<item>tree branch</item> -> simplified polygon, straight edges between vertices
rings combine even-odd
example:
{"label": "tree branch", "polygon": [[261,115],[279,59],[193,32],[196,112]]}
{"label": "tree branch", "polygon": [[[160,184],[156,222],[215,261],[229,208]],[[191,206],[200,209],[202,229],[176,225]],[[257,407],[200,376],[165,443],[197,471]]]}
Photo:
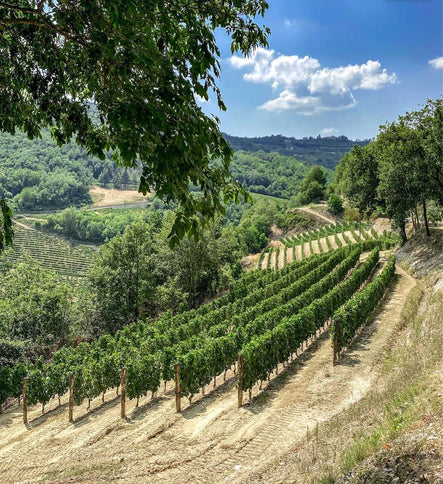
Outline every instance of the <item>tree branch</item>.
{"label": "tree branch", "polygon": [[47,20],[42,11],[44,3],[44,0],[39,3],[38,9],[36,10],[24,7],[13,5],[0,1],[0,8],[3,8],[17,11],[28,14],[35,15],[38,19],[26,18],[18,18],[0,19],[0,25],[33,25],[41,28],[45,28],[72,41],[80,44],[86,46],[85,40],[80,36],[75,36],[68,32],[60,29]]}
{"label": "tree branch", "polygon": [[8,10],[15,10],[24,13],[39,15],[39,11],[34,9],[25,7],[21,7],[17,5],[15,5],[0,1],[0,8],[4,8]]}

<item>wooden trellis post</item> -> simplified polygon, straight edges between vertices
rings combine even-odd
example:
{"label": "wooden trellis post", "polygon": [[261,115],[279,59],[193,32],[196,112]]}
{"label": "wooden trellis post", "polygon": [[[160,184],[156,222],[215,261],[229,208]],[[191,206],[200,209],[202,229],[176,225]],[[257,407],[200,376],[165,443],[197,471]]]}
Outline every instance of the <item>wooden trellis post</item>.
{"label": "wooden trellis post", "polygon": [[176,411],[178,414],[181,410],[181,399],[180,394],[181,390],[180,385],[180,365],[181,364],[177,363],[174,365],[175,371],[175,395],[176,407]]}
{"label": "wooden trellis post", "polygon": [[125,367],[122,369],[121,376],[121,380],[120,384],[121,388],[121,416],[123,419],[126,415],[125,410],[126,390],[126,380],[127,370]]}
{"label": "wooden trellis post", "polygon": [[29,378],[25,377],[23,383],[23,421],[25,425],[28,423],[27,410],[27,385],[28,379]]}
{"label": "wooden trellis post", "polygon": [[338,321],[336,321],[335,328],[334,336],[333,353],[333,366],[335,366],[338,364],[339,360],[338,340],[339,325]]}
{"label": "wooden trellis post", "polygon": [[244,355],[240,354],[238,357],[238,408],[242,407],[243,401],[243,395],[244,373]]}
{"label": "wooden trellis post", "polygon": [[74,418],[73,417],[74,397],[74,377],[71,373],[70,377],[69,396],[68,408],[69,414],[69,422],[73,422]]}

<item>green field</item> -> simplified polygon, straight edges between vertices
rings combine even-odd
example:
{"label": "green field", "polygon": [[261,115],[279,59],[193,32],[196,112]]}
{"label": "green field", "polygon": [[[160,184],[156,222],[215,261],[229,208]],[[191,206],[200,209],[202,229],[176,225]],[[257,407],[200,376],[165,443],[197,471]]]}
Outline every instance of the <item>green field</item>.
{"label": "green field", "polygon": [[15,237],[14,238],[14,247],[6,252],[0,259],[0,265],[6,261],[15,262],[22,260],[27,253],[44,267],[53,270],[64,277],[71,278],[80,278],[84,277],[92,261],[96,248],[95,246],[71,242],[64,238],[48,234],[34,228],[31,223],[27,223],[28,229],[20,225],[14,224]]}

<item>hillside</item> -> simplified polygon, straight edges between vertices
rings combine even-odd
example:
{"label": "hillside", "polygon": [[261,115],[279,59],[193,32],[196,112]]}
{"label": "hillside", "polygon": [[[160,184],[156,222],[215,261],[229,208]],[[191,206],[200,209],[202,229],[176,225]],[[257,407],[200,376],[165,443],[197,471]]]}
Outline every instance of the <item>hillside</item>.
{"label": "hillside", "polygon": [[293,157],[309,165],[320,165],[333,170],[345,153],[350,151],[354,145],[363,146],[368,144],[370,140],[351,140],[344,136],[317,137],[315,138],[311,137],[300,139],[278,135],[250,138],[233,136],[226,134],[222,134],[235,151],[257,152],[262,151],[266,153],[275,152],[285,156]]}
{"label": "hillside", "polygon": [[[88,155],[86,150],[73,143],[58,147],[47,132],[43,132],[41,139],[30,140],[22,133],[18,133],[14,136],[0,132],[0,197],[12,201],[16,211],[29,212],[62,209],[66,207],[87,205],[103,196],[102,189],[138,189],[141,171],[117,167],[110,158],[103,160]],[[295,157],[291,150],[283,150],[277,145],[271,145],[265,150],[254,149],[255,153],[250,153],[248,147],[236,149],[230,169],[234,179],[240,181],[250,192],[281,198],[289,198],[298,193],[298,186],[309,171],[311,164],[320,164],[333,169],[344,152],[348,152],[352,145],[350,142],[342,142],[338,146],[333,163],[323,163],[321,157],[317,156],[318,147],[307,148],[312,155]],[[98,186],[93,192],[89,193],[89,187]],[[326,169],[330,181],[333,173]]]}
{"label": "hillside", "polygon": [[95,246],[72,242],[63,237],[45,233],[35,228],[33,221],[22,218],[14,222],[14,247],[0,256],[0,265],[5,261],[16,262],[23,259],[26,253],[29,255],[44,267],[48,269],[53,270],[63,277],[77,279],[85,276],[94,256],[96,250]]}
{"label": "hillside", "polygon": [[[62,406],[57,408],[56,400],[50,402],[43,417],[38,407],[30,408],[28,428],[23,426],[20,408],[14,407],[0,417],[0,427],[9,427],[0,439],[0,471],[4,482],[101,482],[117,479],[121,482],[147,481],[152,482],[310,482],[312,478],[324,479],[327,474],[337,477],[343,472],[363,475],[364,470],[356,467],[362,458],[380,450],[387,452],[397,448],[394,441],[407,432],[414,432],[423,451],[423,461],[430,480],[422,482],[434,482],[442,454],[438,444],[438,425],[428,423],[441,421],[441,408],[436,405],[442,381],[436,369],[441,361],[441,335],[435,315],[441,311],[441,285],[435,284],[436,275],[428,279],[430,284],[416,279],[398,266],[396,282],[371,321],[359,335],[339,366],[332,367],[330,342],[327,332],[307,345],[303,352],[286,365],[280,364],[263,391],[254,385],[252,401],[238,410],[234,374],[229,370],[226,383],[219,375],[216,389],[208,388],[205,396],[197,395],[190,407],[184,400],[181,414],[174,413],[175,400],[172,381],[152,399],[142,398],[138,410],[133,399],[126,404],[127,419],[121,420],[119,402],[113,391],[106,392],[104,406],[100,397],[93,400],[90,412],[86,410],[87,401],[75,409],[75,422],[69,425],[67,418],[66,396],[62,397]],[[436,247],[427,251],[427,258],[438,262],[441,254]],[[372,445],[360,450],[361,435]],[[417,314],[421,314],[422,331],[417,331]],[[382,471],[395,477],[396,468]],[[46,459],[40,460],[42,448]]]}

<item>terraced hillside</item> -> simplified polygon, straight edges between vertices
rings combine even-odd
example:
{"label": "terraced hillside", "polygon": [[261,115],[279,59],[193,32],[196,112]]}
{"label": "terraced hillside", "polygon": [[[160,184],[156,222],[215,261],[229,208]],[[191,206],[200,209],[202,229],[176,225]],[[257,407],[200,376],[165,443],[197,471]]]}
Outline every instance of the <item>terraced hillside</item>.
{"label": "terraced hillside", "polygon": [[[154,325],[139,323],[122,331],[114,339],[102,338],[93,348],[85,345],[59,354],[48,367],[29,369],[29,423],[25,427],[21,421],[22,407],[11,408],[0,419],[0,426],[9,426],[12,438],[4,432],[0,440],[0,474],[5,482],[101,482],[114,479],[134,483],[134,476],[145,482],[246,482],[245,478],[279,454],[321,421],[327,420],[366,393],[366,386],[356,393],[358,382],[369,374],[374,375],[372,362],[391,331],[380,331],[384,338],[369,351],[362,352],[362,358],[372,357],[357,368],[347,364],[332,368],[332,351],[327,328],[331,315],[355,291],[378,278],[378,249],[361,258],[362,247],[354,247],[316,256],[278,271],[252,271],[232,287],[231,292],[196,311],[160,318]],[[242,374],[242,388],[254,398],[239,410],[238,396],[244,394],[234,388]],[[72,392],[73,418],[69,417],[65,375],[73,374]],[[124,363],[125,384],[121,399],[114,399],[115,388],[120,382],[120,369]],[[179,391],[174,384],[174,361],[179,361]],[[45,463],[40,462],[36,441],[45,447]],[[40,407],[31,403],[47,402],[45,414],[40,416]],[[182,400],[181,414],[174,412],[178,400]],[[236,364],[238,353],[244,356],[244,365]],[[28,459],[26,466],[20,457],[24,451]],[[51,398],[54,392],[60,392],[61,400]],[[61,386],[56,390],[52,384],[60,380]],[[127,419],[120,419],[124,407]],[[48,372],[47,378],[41,379],[42,372]],[[143,358],[139,357],[139,348],[143,348]],[[393,325],[393,317],[385,319]]]}
{"label": "terraced hillside", "polygon": [[14,248],[6,253],[0,260],[0,264],[2,260],[15,262],[23,259],[26,252],[34,259],[47,268],[53,270],[62,276],[72,278],[80,278],[84,277],[92,261],[96,248],[89,245],[68,242],[66,239],[53,235],[47,234],[37,229],[30,223],[15,222],[14,227],[15,234],[14,241]]}
{"label": "terraced hillside", "polygon": [[325,225],[316,229],[286,236],[277,241],[273,241],[270,245],[263,250],[258,259],[258,267],[262,269],[279,269],[294,261],[300,261],[315,254],[325,253],[331,250],[367,240],[372,240],[377,239],[382,235],[386,236],[387,232],[380,233],[367,225],[350,223],[346,224],[338,224]]}

